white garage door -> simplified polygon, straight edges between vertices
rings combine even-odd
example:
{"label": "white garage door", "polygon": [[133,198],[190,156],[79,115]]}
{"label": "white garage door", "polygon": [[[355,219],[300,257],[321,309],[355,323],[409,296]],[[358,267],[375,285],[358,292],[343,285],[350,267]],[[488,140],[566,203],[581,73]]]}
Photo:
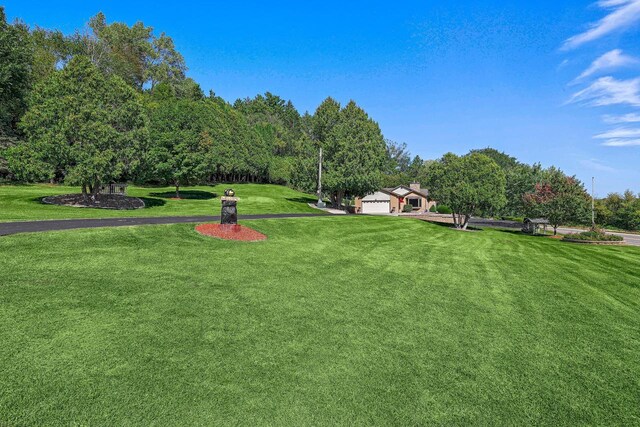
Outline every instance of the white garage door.
{"label": "white garage door", "polygon": [[367,201],[363,200],[362,205],[362,213],[379,213],[377,214],[383,213],[387,214],[390,213],[390,201]]}

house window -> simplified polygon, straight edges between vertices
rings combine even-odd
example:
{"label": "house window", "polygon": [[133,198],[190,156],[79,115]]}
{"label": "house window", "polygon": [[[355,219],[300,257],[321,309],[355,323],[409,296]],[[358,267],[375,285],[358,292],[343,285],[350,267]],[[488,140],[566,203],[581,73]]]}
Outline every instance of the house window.
{"label": "house window", "polygon": [[422,198],[407,198],[407,202],[415,209],[423,207],[421,205]]}

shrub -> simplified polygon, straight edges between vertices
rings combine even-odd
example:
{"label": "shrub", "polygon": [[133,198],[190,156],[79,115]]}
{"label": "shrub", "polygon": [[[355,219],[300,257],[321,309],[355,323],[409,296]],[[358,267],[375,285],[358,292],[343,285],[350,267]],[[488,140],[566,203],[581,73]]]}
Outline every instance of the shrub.
{"label": "shrub", "polygon": [[429,210],[431,212],[437,212],[437,208],[436,205],[432,205]]}
{"label": "shrub", "polygon": [[402,209],[402,212],[408,213],[413,211],[413,206],[409,204],[405,204]]}
{"label": "shrub", "polygon": [[439,205],[437,208],[437,212],[441,214],[451,214],[452,212],[451,208],[450,208],[446,205]]}
{"label": "shrub", "polygon": [[587,241],[621,241],[624,239],[622,237],[617,235],[607,234],[599,230],[593,230],[579,233],[566,234],[563,238],[565,239]]}

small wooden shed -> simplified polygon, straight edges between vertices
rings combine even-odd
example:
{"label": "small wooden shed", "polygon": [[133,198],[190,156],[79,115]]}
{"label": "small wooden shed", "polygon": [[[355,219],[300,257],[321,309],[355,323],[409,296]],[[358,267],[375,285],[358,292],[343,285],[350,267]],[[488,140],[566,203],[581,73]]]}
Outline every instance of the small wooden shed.
{"label": "small wooden shed", "polygon": [[549,221],[544,218],[524,218],[522,230],[524,233],[536,235],[539,231],[541,227],[546,234],[547,229],[547,225],[549,225]]}

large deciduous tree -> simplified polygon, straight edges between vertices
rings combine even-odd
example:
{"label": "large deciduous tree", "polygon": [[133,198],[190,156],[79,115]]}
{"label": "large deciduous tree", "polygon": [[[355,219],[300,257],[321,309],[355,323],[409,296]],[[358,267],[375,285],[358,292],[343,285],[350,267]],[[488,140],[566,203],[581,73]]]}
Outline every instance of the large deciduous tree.
{"label": "large deciduous tree", "polygon": [[153,32],[153,28],[146,26],[140,21],[131,26],[121,22],[107,23],[105,15],[101,12],[90,19],[88,26],[90,31],[83,34],[77,33],[70,38],[76,46],[76,52],[90,58],[93,63],[106,73],[119,76],[128,84],[139,90],[148,87],[151,91],[158,83],[166,83],[179,92],[181,85],[185,79],[186,65],[182,56],[176,49],[173,40],[163,32],[157,37]]}
{"label": "large deciduous tree", "polygon": [[452,209],[455,228],[466,229],[471,216],[480,213],[494,211],[501,208],[505,203],[505,174],[495,161],[483,154],[473,153],[460,157],[449,152],[439,160],[431,164],[426,173],[426,183],[429,189],[430,196],[440,203],[448,205]]}
{"label": "large deciduous tree", "polygon": [[130,178],[137,168],[146,149],[148,138],[145,114],[138,94],[119,77],[106,76],[85,57],[76,56],[61,70],[56,72],[37,86],[31,95],[28,109],[20,124],[27,140],[9,150],[9,166],[22,179],[42,179],[63,178],[67,184],[82,186],[83,194],[95,195],[102,184],[115,180]]}
{"label": "large deciduous tree", "polygon": [[582,222],[588,217],[589,207],[589,197],[582,183],[574,177],[567,176],[560,170],[552,167],[544,171],[542,180],[536,183],[534,191],[526,193],[524,198],[527,210],[529,215],[543,217],[549,220],[554,229],[554,235],[557,234],[557,229],[560,225],[572,222]]}

